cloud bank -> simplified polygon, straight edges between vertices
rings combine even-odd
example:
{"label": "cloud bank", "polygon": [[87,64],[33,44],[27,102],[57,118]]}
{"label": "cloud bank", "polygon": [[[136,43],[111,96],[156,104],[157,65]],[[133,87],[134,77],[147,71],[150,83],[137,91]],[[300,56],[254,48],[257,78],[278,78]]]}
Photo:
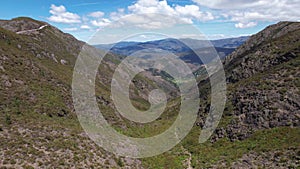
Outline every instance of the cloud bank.
{"label": "cloud bank", "polygon": [[73,23],[81,23],[81,19],[80,16],[74,13],[68,12],[67,11],[65,7],[63,5],[57,6],[53,4],[52,4],[49,11],[51,15],[48,19],[50,21],[58,23],[64,23],[68,24]]}

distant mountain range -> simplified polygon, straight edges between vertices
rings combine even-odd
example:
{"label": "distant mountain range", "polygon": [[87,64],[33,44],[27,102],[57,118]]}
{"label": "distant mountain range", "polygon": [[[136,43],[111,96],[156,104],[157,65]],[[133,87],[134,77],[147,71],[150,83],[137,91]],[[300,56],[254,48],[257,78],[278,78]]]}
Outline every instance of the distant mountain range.
{"label": "distant mountain range", "polygon": [[197,64],[202,64],[198,57],[193,50],[206,50],[211,47],[214,46],[219,55],[221,59],[230,54],[238,47],[242,45],[249,37],[247,36],[233,38],[214,40],[209,41],[205,40],[187,39],[175,39],[171,38],[153,41],[141,42],[126,42],[126,41],[113,44],[104,44],[94,45],[97,49],[108,50],[112,53],[120,55],[128,56],[138,51],[151,48],[164,50],[172,53],[178,56],[183,60],[190,63]]}

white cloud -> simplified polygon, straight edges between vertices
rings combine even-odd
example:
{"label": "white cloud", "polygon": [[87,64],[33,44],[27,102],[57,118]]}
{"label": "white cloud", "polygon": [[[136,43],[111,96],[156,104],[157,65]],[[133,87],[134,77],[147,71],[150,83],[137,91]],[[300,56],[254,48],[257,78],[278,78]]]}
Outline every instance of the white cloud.
{"label": "white cloud", "polygon": [[214,19],[214,16],[210,13],[201,11],[197,5],[191,5],[179,6],[181,5],[171,6],[169,5],[166,0],[139,0],[132,5],[128,6],[128,13],[126,14],[124,13],[125,9],[120,9],[116,12],[111,13],[110,16],[112,21],[117,21],[123,24],[129,24],[134,25],[141,28],[155,29],[173,26],[174,24],[185,23],[192,23],[196,20],[201,21],[206,21]]}
{"label": "white cloud", "polygon": [[110,20],[106,18],[103,18],[99,20],[92,20],[91,23],[93,26],[102,27],[109,25],[111,22]]}
{"label": "white cloud", "polygon": [[247,23],[239,23],[235,24],[235,27],[238,28],[248,28],[253,27],[257,25],[258,24],[254,22],[251,22]]}
{"label": "white cloud", "polygon": [[100,18],[104,16],[104,12],[98,11],[94,12],[93,12],[88,15],[88,16],[96,18]]}
{"label": "white cloud", "polygon": [[263,5],[270,2],[270,0],[192,0],[196,3],[202,6],[205,6],[212,9],[242,9],[256,6]]}
{"label": "white cloud", "polygon": [[201,12],[199,6],[195,5],[191,5],[179,6],[181,5],[172,6],[168,5],[166,0],[161,0],[163,1],[157,0],[140,0],[134,4],[128,7],[129,11],[130,11],[134,14],[141,14],[154,13],[177,17],[180,19],[192,21],[190,20],[195,19],[202,21],[205,21],[214,19],[213,15],[212,14],[208,12]]}
{"label": "white cloud", "polygon": [[200,21],[204,21],[213,20],[214,16],[209,12],[201,11],[199,6],[195,5],[184,5],[186,6],[174,5],[172,6],[167,3],[167,0],[138,0],[135,3],[127,7],[127,9],[121,8],[114,12],[111,12],[108,18],[104,18],[105,13],[101,11],[92,12],[81,18],[77,15],[66,11],[66,9],[63,5],[59,6],[51,5],[50,13],[53,15],[48,19],[54,22],[69,23],[80,23],[80,19],[85,23],[89,23],[92,25],[82,25],[80,29],[90,29],[86,26],[92,27],[90,26],[103,27],[108,25],[112,22],[114,22],[113,26],[126,24],[139,27],[139,28],[154,29],[162,28],[166,27],[170,27],[176,24],[187,23],[192,24],[195,20]]}
{"label": "white cloud", "polygon": [[189,5],[181,6],[177,5],[175,8],[175,10],[178,14],[180,16],[189,18],[193,18],[199,20],[205,21],[209,20],[213,20],[214,18],[214,17],[211,13],[207,12],[205,13],[201,12],[199,7],[195,5]]}
{"label": "white cloud", "polygon": [[300,17],[300,12],[298,11],[300,7],[300,0],[192,0],[199,5],[207,7],[213,9],[218,9],[222,13],[221,15],[231,21],[238,22],[234,25],[238,28],[244,28],[256,26],[255,22],[256,23],[261,21],[264,22],[293,21],[299,21]]}
{"label": "white cloud", "polygon": [[57,6],[53,4],[52,4],[49,11],[52,15],[47,19],[50,21],[60,23],[79,23],[81,22],[80,18],[81,17],[76,14],[69,12],[68,13],[66,9],[63,5]]}
{"label": "white cloud", "polygon": [[176,24],[179,23],[185,23],[187,22],[179,19],[176,20],[175,18],[169,17],[167,15],[163,15],[148,13],[150,14],[135,14],[127,15],[123,17],[119,20],[114,23],[114,27],[119,27],[128,26],[140,28],[145,29],[158,29],[162,28],[171,27]]}
{"label": "white cloud", "polygon": [[134,14],[140,14],[151,13],[155,13],[169,15],[175,15],[175,11],[172,7],[168,5],[166,0],[161,1],[157,0],[138,0],[136,3],[128,7],[128,10],[132,12]]}
{"label": "white cloud", "polygon": [[120,19],[121,17],[125,15],[125,9],[124,8],[120,8],[116,11],[118,12],[114,12],[110,13],[110,16],[111,20],[115,21]]}
{"label": "white cloud", "polygon": [[90,29],[90,26],[88,25],[81,25],[81,27],[79,28],[84,29]]}

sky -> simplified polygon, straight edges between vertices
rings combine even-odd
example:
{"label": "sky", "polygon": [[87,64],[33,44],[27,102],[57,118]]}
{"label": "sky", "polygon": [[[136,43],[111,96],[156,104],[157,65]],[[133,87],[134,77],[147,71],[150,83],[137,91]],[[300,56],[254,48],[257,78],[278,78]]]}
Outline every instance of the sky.
{"label": "sky", "polygon": [[[169,30],[179,38],[197,38],[193,32],[186,34],[179,31],[175,27],[181,24],[188,24],[197,28],[208,39],[218,39],[243,36],[254,34],[263,29],[267,26],[282,21],[300,21],[300,0],[133,0],[64,0],[10,0],[1,2],[0,11],[0,19],[11,19],[16,17],[25,16],[40,20],[47,22],[63,31],[71,34],[78,39],[88,42],[97,32],[102,31],[106,33],[102,35],[113,34],[112,30],[116,31],[117,26],[119,31],[129,25],[138,29],[139,31],[144,30],[148,32],[152,32],[152,30],[165,30],[166,34]],[[153,36],[138,36],[132,39],[139,41],[145,41],[157,38]],[[122,37],[108,36],[102,39],[110,39],[106,43],[116,41]]]}

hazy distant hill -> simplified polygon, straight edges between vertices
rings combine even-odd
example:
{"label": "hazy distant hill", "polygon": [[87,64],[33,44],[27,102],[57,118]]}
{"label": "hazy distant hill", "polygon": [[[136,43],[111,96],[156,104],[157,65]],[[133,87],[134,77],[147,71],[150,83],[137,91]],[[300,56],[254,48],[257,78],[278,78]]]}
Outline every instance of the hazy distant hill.
{"label": "hazy distant hill", "polygon": [[[170,52],[179,56],[183,60],[190,63],[201,64],[203,63],[198,59],[198,56],[190,49],[192,48],[195,50],[206,50],[204,49],[213,45],[218,53],[222,60],[226,56],[233,52],[236,48],[243,44],[249,37],[240,37],[236,38],[233,38],[216,40],[212,40],[210,45],[207,41],[191,39],[166,39],[153,41],[143,42],[121,42],[114,44],[99,45],[95,45],[95,47],[101,49],[105,50],[109,50],[113,53],[121,55],[128,56],[132,54],[141,50],[150,48],[161,49]],[[191,46],[188,46],[184,43],[187,43]]]}

